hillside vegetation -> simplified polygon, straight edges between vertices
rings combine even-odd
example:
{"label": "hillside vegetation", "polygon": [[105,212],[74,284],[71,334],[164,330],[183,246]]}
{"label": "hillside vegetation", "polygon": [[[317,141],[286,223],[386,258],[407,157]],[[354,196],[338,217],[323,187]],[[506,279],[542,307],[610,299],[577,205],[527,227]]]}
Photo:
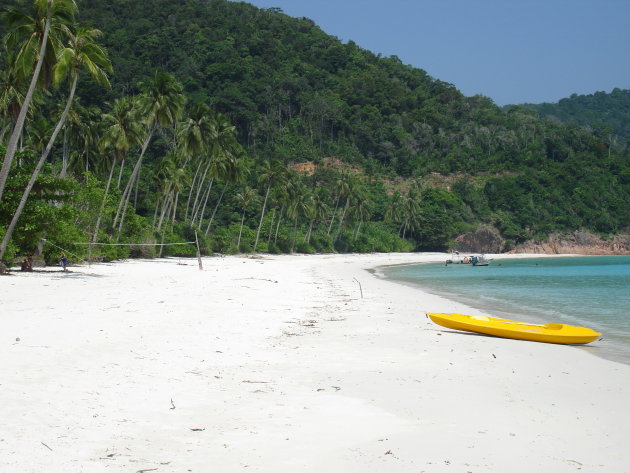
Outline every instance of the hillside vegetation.
{"label": "hillside vegetation", "polygon": [[[550,234],[580,229],[610,236],[630,225],[630,157],[627,145],[607,130],[538,119],[538,112],[523,107],[497,108],[488,97],[464,97],[455,86],[431,77],[423,70],[402,64],[397,57],[383,57],[326,34],[310,20],[291,18],[276,9],[264,9],[223,0],[148,0],[141,2],[118,0],[109,2],[79,2],[79,12],[70,20],[59,18],[67,27],[52,30],[59,41],[48,72],[53,78],[63,55],[61,45],[77,37],[78,25],[103,32],[90,38],[107,53],[113,72],[101,63],[112,87],[107,87],[87,66],[80,70],[75,97],[67,103],[70,89],[66,82],[48,83],[45,68],[25,123],[20,150],[12,162],[4,196],[0,193],[0,221],[7,229],[56,125],[62,123],[11,238],[7,255],[30,252],[44,234],[56,247],[70,248],[76,256],[88,253],[78,242],[192,242],[197,232],[204,252],[267,251],[397,251],[450,248],[457,236],[481,228],[494,228],[510,246]],[[26,36],[15,35],[17,41],[5,41],[1,141],[6,147],[34,69],[36,57],[16,54]],[[91,254],[106,258],[152,253],[142,248],[94,247]],[[194,247],[166,247],[164,254],[194,252]],[[2,35],[7,38],[15,28],[6,14]],[[30,2],[8,2],[30,9]],[[61,112],[70,101],[71,107],[65,118]],[[49,245],[49,260],[58,251]]]}
{"label": "hillside vegetation", "polygon": [[601,134],[617,135],[617,137],[625,141],[630,140],[630,90],[615,89],[609,93],[601,91],[586,95],[580,95],[574,94],[555,103],[527,104],[521,105],[525,108],[538,111],[540,118],[568,123],[573,123],[595,129]]}

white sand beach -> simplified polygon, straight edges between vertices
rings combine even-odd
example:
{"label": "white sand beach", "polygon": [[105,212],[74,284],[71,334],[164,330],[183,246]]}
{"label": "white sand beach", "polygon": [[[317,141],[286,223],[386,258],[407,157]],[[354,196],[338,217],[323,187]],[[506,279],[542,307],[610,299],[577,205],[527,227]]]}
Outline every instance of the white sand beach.
{"label": "white sand beach", "polygon": [[445,260],[445,254],[384,254],[380,255],[240,256],[204,258],[201,272],[195,259],[132,261],[74,267],[67,274],[57,269],[0,277],[2,331],[0,338],[0,471],[4,473],[197,472],[418,473],[422,472],[495,473],[630,472],[630,366],[599,358],[581,348],[510,340],[455,332],[435,325],[423,315],[425,311],[480,313],[457,303],[377,276],[365,270],[381,265]]}

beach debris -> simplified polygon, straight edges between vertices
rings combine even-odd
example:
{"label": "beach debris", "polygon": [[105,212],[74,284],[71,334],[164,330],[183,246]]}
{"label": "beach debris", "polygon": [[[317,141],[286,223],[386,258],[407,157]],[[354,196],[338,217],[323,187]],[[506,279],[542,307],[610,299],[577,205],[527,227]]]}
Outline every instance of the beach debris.
{"label": "beach debris", "polygon": [[201,431],[205,431],[205,428],[190,428],[190,430],[196,432]]}
{"label": "beach debris", "polygon": [[270,382],[272,381],[261,381],[247,380],[243,380],[242,383],[262,384],[272,383]]}
{"label": "beach debris", "polygon": [[53,451],[53,449],[43,442],[40,442],[40,443],[51,451]]}
{"label": "beach debris", "polygon": [[18,342],[22,341],[21,340],[21,338],[20,337],[16,337],[15,341]]}
{"label": "beach debris", "polygon": [[492,356],[496,359],[497,358],[495,354],[492,354]]}
{"label": "beach debris", "polygon": [[390,450],[387,451],[383,454],[388,455],[393,455],[393,452]]}
{"label": "beach debris", "polygon": [[341,388],[337,386],[330,386],[333,388],[337,391],[339,391]]}
{"label": "beach debris", "polygon": [[155,471],[159,469],[157,468],[153,468],[149,469],[145,469],[137,470],[137,472],[135,473],[143,473],[151,471]]}
{"label": "beach debris", "polygon": [[172,397],[170,401],[171,402],[171,406],[173,406],[169,409],[172,410],[176,409],[176,405],[175,407]]}

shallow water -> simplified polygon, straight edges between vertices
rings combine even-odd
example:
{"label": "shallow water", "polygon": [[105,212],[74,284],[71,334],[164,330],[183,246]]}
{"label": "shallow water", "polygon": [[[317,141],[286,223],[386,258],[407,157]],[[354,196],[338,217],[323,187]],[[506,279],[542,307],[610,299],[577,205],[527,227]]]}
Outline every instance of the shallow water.
{"label": "shallow water", "polygon": [[589,256],[585,257],[560,257],[494,260],[488,267],[475,267],[463,264],[425,264],[388,267],[382,270],[386,277],[416,284],[429,291],[459,301],[493,315],[529,322],[555,322],[587,326],[602,333],[602,339],[580,348],[606,358],[630,364],[630,256]]}

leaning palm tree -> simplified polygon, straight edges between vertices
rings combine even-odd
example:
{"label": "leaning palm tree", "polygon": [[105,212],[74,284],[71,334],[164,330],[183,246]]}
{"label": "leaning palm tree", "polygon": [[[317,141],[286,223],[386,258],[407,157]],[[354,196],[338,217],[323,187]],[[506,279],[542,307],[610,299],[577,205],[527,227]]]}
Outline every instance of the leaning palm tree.
{"label": "leaning palm tree", "polygon": [[67,30],[69,40],[68,45],[59,53],[57,64],[54,71],[54,83],[59,84],[67,77],[71,80],[70,90],[66,105],[47,145],[38,162],[24,191],[19,205],[0,245],[0,260],[4,255],[6,248],[25,205],[31,190],[54,144],[56,138],[63,126],[73,101],[80,73],[85,68],[96,82],[109,88],[109,81],[105,71],[111,71],[112,67],[105,50],[94,41],[102,33],[97,29],[79,28],[74,32]]}
{"label": "leaning palm tree", "polygon": [[197,179],[205,161],[203,158],[207,153],[208,143],[208,138],[214,135],[214,129],[212,121],[210,108],[204,104],[197,104],[192,108],[187,116],[182,121],[177,124],[176,131],[176,135],[178,143],[186,157],[185,165],[191,160],[194,166],[196,163],[196,168],[188,195],[185,216],[187,222],[192,197],[197,183],[201,188],[201,183],[198,183]]}
{"label": "leaning palm tree", "polygon": [[266,188],[264,200],[254,246],[254,251],[256,251],[266,209],[267,202],[272,185],[283,179],[284,169],[278,162],[272,162],[269,160],[264,160],[258,179],[259,184],[266,184]]}
{"label": "leaning palm tree", "polygon": [[104,115],[103,120],[105,128],[101,140],[100,146],[113,149],[115,161],[120,161],[120,168],[117,187],[120,187],[120,183],[127,154],[130,148],[140,143],[142,138],[142,128],[137,115],[135,98],[131,97],[123,97],[115,100],[112,106],[111,112]]}
{"label": "leaning palm tree", "polygon": [[0,202],[2,197],[10,169],[17,150],[18,142],[23,130],[24,124],[37,84],[49,77],[48,73],[56,61],[56,51],[60,44],[61,36],[65,35],[65,24],[74,24],[74,16],[77,10],[75,0],[33,0],[33,11],[31,15],[16,9],[10,9],[2,16],[8,27],[8,31],[4,41],[8,51],[15,51],[15,55],[11,59],[16,71],[16,78],[26,78],[32,72],[30,84],[23,101],[7,145],[3,163],[0,169]]}
{"label": "leaning palm tree", "polygon": [[242,149],[238,148],[234,153],[230,153],[225,156],[225,162],[222,168],[224,172],[219,178],[225,182],[220,195],[216,202],[211,216],[208,222],[205,232],[205,236],[208,236],[213,222],[226,190],[230,184],[240,184],[244,183],[250,171],[250,167]]}
{"label": "leaning palm tree", "polygon": [[185,101],[182,85],[175,80],[171,75],[156,71],[151,80],[143,84],[144,91],[139,98],[140,111],[146,119],[146,133],[140,155],[124,190],[114,222],[114,226],[118,225],[116,241],[120,239],[125,216],[131,193],[139,173],[146,150],[158,126],[166,127],[174,124],[180,115]]}
{"label": "leaning palm tree", "polygon": [[293,219],[294,226],[290,253],[294,252],[297,235],[298,225],[299,218],[304,215],[308,216],[313,214],[313,196],[309,193],[307,188],[301,183],[297,183],[291,193],[291,202],[288,208],[287,213],[288,216]]}
{"label": "leaning palm tree", "polygon": [[128,97],[123,97],[114,102],[111,113],[103,115],[103,119],[106,128],[98,148],[103,152],[111,147],[113,150],[113,157],[107,182],[100,209],[97,218],[91,242],[95,243],[98,237],[98,233],[102,216],[108,195],[117,161],[121,161],[121,174],[125,161],[126,155],[131,145],[134,145],[140,142],[141,134],[140,125],[137,120],[134,111],[134,102],[132,98]]}
{"label": "leaning palm tree", "polygon": [[236,195],[236,199],[239,206],[242,210],[242,216],[240,226],[239,234],[237,244],[237,250],[240,250],[240,245],[242,233],[246,212],[249,207],[257,201],[258,195],[255,190],[247,186],[240,192]]}

